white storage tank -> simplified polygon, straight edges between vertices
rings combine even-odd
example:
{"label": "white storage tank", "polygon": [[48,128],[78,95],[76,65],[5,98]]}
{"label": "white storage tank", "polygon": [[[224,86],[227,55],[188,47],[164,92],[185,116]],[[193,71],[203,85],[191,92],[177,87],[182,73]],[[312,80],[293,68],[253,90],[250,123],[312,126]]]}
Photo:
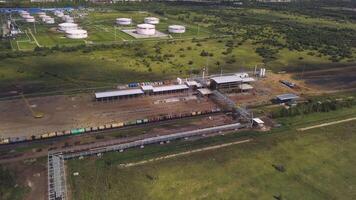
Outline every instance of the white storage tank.
{"label": "white storage tank", "polygon": [[45,12],[44,12],[38,12],[37,15],[41,18],[47,15],[46,14]]}
{"label": "white storage tank", "polygon": [[138,24],[136,30],[137,34],[148,35],[154,35],[155,33],[155,25],[149,24]]}
{"label": "white storage tank", "polygon": [[55,22],[54,18],[53,18],[49,17],[51,18],[46,18],[45,21],[46,24],[54,24]]}
{"label": "white storage tank", "polygon": [[88,34],[86,30],[82,30],[79,29],[75,30],[70,30],[66,31],[66,37],[72,39],[83,39],[88,37]]}
{"label": "white storage tank", "polygon": [[41,16],[42,22],[43,22],[47,21],[45,20],[52,17],[49,16],[43,16],[42,18]]}
{"label": "white storage tank", "polygon": [[78,29],[78,25],[74,23],[62,23],[58,25],[58,30],[64,32],[70,30],[74,30]]}
{"label": "white storage tank", "polygon": [[27,12],[26,13],[22,13],[19,15],[23,18],[25,18],[31,15]]}
{"label": "white storage tank", "polygon": [[132,23],[132,19],[128,18],[117,18],[116,20],[116,24],[121,25],[130,25]]}
{"label": "white storage tank", "polygon": [[27,22],[35,22],[35,18],[32,16],[27,16],[23,18],[25,19],[24,20]]}
{"label": "white storage tank", "polygon": [[55,16],[59,17],[63,17],[64,15],[64,13],[62,11],[56,10],[55,9],[54,14]]}
{"label": "white storage tank", "polygon": [[144,23],[147,24],[151,24],[156,25],[154,24],[159,24],[159,19],[155,17],[147,17],[144,19]]}
{"label": "white storage tank", "polygon": [[185,26],[179,25],[171,25],[168,27],[168,31],[171,33],[184,33],[186,30]]}

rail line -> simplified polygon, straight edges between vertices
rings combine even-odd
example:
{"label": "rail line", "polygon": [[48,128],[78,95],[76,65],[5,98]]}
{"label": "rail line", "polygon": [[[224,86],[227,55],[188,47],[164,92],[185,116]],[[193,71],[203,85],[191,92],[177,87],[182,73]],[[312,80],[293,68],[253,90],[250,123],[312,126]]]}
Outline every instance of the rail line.
{"label": "rail line", "polygon": [[49,152],[48,157],[48,200],[54,200],[58,199],[65,200],[67,199],[66,182],[65,177],[64,160],[68,159],[72,159],[78,157],[87,156],[114,151],[122,151],[125,149],[152,144],[185,138],[190,137],[219,132],[232,130],[236,130],[245,127],[245,125],[238,123],[229,124],[220,126],[201,129],[189,131],[181,132],[173,134],[142,139],[126,143],[118,144],[113,144],[107,143],[107,146],[97,146],[97,143],[86,147],[86,149],[81,149],[61,151],[55,151]]}

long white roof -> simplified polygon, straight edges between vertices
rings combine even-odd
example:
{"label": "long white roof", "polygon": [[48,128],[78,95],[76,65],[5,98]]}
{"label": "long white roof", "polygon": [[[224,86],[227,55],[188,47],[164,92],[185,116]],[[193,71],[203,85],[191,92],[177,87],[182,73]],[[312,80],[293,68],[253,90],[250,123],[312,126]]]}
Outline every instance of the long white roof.
{"label": "long white roof", "polygon": [[131,95],[139,94],[143,94],[143,91],[140,89],[131,89],[127,90],[121,90],[113,91],[103,92],[99,92],[95,93],[95,97],[98,98],[115,97]]}
{"label": "long white roof", "polygon": [[232,76],[224,76],[214,77],[210,79],[213,80],[217,83],[220,84],[225,83],[238,82],[242,82],[242,78],[239,77],[235,75],[230,75]]}
{"label": "long white roof", "polygon": [[171,91],[180,90],[189,89],[189,87],[187,85],[183,84],[179,85],[173,85],[163,86],[155,87],[153,88],[153,92],[162,92]]}

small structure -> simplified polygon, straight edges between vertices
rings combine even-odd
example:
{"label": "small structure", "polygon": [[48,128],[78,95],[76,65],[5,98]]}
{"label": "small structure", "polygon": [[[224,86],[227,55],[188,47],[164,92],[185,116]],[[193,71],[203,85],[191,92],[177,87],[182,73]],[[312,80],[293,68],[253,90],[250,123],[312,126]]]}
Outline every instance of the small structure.
{"label": "small structure", "polygon": [[276,96],[276,99],[277,103],[292,103],[296,101],[296,100],[300,98],[300,97],[294,94],[288,93],[287,94],[283,94]]}
{"label": "small structure", "polygon": [[253,88],[254,87],[249,84],[244,83],[242,84],[241,84],[238,86],[241,92],[246,92],[253,89]]}
{"label": "small structure", "polygon": [[107,100],[112,100],[126,98],[135,97],[144,94],[144,92],[140,89],[131,89],[129,90],[122,90],[103,92],[99,92],[95,93],[95,96],[96,100],[100,101]]}
{"label": "small structure", "polygon": [[197,89],[199,95],[204,96],[209,96],[213,93],[212,92],[210,89],[206,88],[199,88],[201,89]]}
{"label": "small structure", "polygon": [[201,84],[196,81],[186,81],[185,83],[189,88],[194,89],[200,88],[203,86]]}
{"label": "small structure", "polygon": [[138,24],[136,28],[136,32],[139,34],[144,35],[155,35],[156,31],[155,29],[155,25],[149,24]]}
{"label": "small structure", "polygon": [[116,20],[116,24],[121,25],[130,25],[132,23],[132,19],[128,18],[117,18]]}
{"label": "small structure", "polygon": [[171,25],[168,27],[168,31],[171,33],[184,33],[186,30],[185,26],[179,25]]}
{"label": "small structure", "polygon": [[263,121],[259,118],[254,118],[252,119],[253,125],[253,126],[261,128],[265,127],[264,126],[264,121]]}
{"label": "small structure", "polygon": [[147,24],[149,24],[154,25],[159,24],[159,19],[155,17],[147,17],[144,19],[144,23]]}

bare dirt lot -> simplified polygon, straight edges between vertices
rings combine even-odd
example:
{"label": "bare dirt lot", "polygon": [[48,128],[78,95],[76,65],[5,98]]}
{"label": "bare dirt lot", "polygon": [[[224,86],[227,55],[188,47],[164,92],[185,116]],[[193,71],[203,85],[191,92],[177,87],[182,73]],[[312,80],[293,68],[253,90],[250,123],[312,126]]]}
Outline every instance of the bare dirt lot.
{"label": "bare dirt lot", "polygon": [[[195,111],[210,110],[217,107],[209,99],[198,99],[187,93],[177,93],[175,94],[149,96],[106,102],[95,102],[92,95],[86,94],[71,96],[54,96],[40,97],[28,99],[29,105],[28,107],[24,100],[20,99],[0,102],[0,137],[13,137],[38,135],[50,132],[68,130],[75,128],[98,126],[115,122],[121,122],[163,115],[186,113]],[[37,112],[43,112],[44,118],[33,118],[30,108]]]}

